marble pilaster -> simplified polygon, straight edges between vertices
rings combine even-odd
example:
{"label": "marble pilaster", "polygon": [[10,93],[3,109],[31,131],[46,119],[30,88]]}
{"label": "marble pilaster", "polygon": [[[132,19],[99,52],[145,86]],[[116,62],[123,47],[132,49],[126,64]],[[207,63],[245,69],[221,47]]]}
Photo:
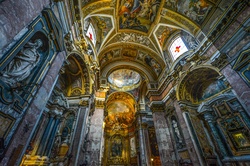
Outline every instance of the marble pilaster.
{"label": "marble pilaster", "polygon": [[52,128],[54,121],[54,115],[50,115],[49,118],[48,122],[46,126],[46,128],[41,139],[37,153],[37,155],[43,156],[43,153],[46,147],[47,142],[49,137],[49,134]]}
{"label": "marble pilaster", "polygon": [[140,158],[140,163],[142,166],[146,166],[150,164],[149,156],[147,156],[148,152],[147,151],[147,147],[146,147],[147,145],[145,139],[145,132],[147,131],[145,131],[147,127],[147,124],[146,123],[142,123],[141,116],[142,115],[138,114],[137,117],[138,126],[136,127],[138,128],[139,142]]}
{"label": "marble pilaster", "polygon": [[223,143],[223,141],[220,136],[219,132],[216,126],[214,121],[212,120],[214,119],[213,115],[209,112],[205,112],[203,115],[205,120],[206,120],[210,128],[214,139],[219,149],[220,153],[222,156],[224,158],[228,156],[229,156],[229,154],[226,148]]}
{"label": "marble pilaster", "polygon": [[49,137],[48,144],[47,142],[46,149],[44,155],[44,156],[48,156],[50,155],[52,146],[55,138],[56,132],[58,128],[58,126],[60,122],[60,116],[56,116],[56,119],[55,117],[54,122],[55,120],[54,125],[52,129],[51,133]]}
{"label": "marble pilaster", "polygon": [[174,104],[173,102],[175,108],[176,114],[178,118],[179,122],[183,135],[188,152],[193,165],[196,166],[200,166],[199,158],[196,152],[194,144],[190,135],[190,133],[188,129],[188,127],[185,121],[183,114],[183,109],[182,111],[180,105],[177,100],[174,100]]}
{"label": "marble pilaster", "polygon": [[173,157],[174,158],[175,158],[174,153],[173,145],[171,140],[170,131],[169,127],[165,118],[164,108],[163,104],[155,105],[154,104],[151,108],[153,111],[153,118],[155,129],[157,140],[159,151],[161,162],[162,165],[174,165]]}
{"label": "marble pilaster", "polygon": [[86,141],[86,147],[84,155],[84,164],[90,165],[93,166],[99,166],[101,163],[101,152],[102,148],[103,130],[103,126],[104,112],[104,108],[102,107],[96,107],[94,111],[92,116],[90,118],[90,126],[87,140]]}
{"label": "marble pilaster", "polygon": [[84,143],[84,139],[86,134],[88,118],[89,114],[89,102],[85,102],[84,104],[81,104],[83,102],[80,102],[80,107],[75,109],[79,110],[77,112],[77,118],[75,128],[75,133],[70,151],[70,152],[72,156],[71,160],[73,165],[81,164],[84,160],[83,159],[84,157],[82,153],[82,148]]}

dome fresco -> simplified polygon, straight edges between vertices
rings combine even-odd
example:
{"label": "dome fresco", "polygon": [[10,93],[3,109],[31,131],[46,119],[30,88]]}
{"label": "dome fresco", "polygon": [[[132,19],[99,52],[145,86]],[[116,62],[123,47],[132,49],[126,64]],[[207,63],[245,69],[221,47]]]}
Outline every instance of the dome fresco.
{"label": "dome fresco", "polygon": [[120,69],[113,72],[109,75],[108,80],[112,87],[113,88],[119,90],[127,91],[135,88],[139,85],[141,77],[140,76],[138,73],[132,70],[128,69]]}

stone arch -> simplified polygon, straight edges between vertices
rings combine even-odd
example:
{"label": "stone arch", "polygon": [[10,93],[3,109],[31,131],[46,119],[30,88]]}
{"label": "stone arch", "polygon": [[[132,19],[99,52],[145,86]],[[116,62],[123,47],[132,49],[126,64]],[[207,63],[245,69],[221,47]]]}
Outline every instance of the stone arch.
{"label": "stone arch", "polygon": [[66,89],[66,92],[63,92],[69,97],[73,96],[89,94],[91,92],[90,85],[90,74],[86,64],[82,56],[76,53],[72,53],[67,57],[66,64],[63,68],[63,73],[60,77],[60,80],[62,84],[61,86],[64,86],[64,89]]}
{"label": "stone arch", "polygon": [[127,68],[132,69],[138,72],[143,77],[150,82],[155,82],[153,81],[157,78],[156,77],[152,71],[151,71],[147,68],[140,64],[138,64],[135,62],[130,62],[129,64],[126,62],[115,62],[111,63],[108,67],[107,65],[104,69],[103,67],[101,75],[103,77],[107,77],[109,73],[110,73],[115,70],[122,68]]}
{"label": "stone arch", "polygon": [[194,104],[198,104],[203,101],[208,99],[226,89],[227,89],[227,86],[225,82],[222,78],[220,73],[215,69],[213,67],[207,66],[200,66],[193,69],[193,70],[189,72],[185,75],[177,86],[177,99],[180,100],[190,102]]}

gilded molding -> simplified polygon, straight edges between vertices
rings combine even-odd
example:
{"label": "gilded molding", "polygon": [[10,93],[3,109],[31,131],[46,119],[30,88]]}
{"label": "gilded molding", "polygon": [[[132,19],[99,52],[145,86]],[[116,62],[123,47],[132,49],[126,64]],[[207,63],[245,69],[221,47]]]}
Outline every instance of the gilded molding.
{"label": "gilded molding", "polygon": [[174,90],[173,88],[171,92],[169,92],[169,97],[173,100],[177,100],[176,92],[175,88]]}
{"label": "gilded molding", "polygon": [[83,54],[86,53],[88,45],[85,39],[83,38],[78,41],[74,41],[76,42],[74,43],[76,47],[77,50]]}
{"label": "gilded molding", "polygon": [[70,33],[66,34],[64,38],[66,49],[69,53],[70,52],[73,51],[74,47],[73,46],[73,41],[71,40]]}
{"label": "gilded molding", "polygon": [[190,33],[191,31],[194,35],[199,31],[199,27],[191,21],[189,21],[184,17],[179,14],[177,14],[177,13],[170,10],[166,10],[168,11],[164,12],[164,17],[168,18],[166,19],[172,19],[170,20],[176,23],[176,24],[182,26],[180,27],[185,27],[187,28]]}
{"label": "gilded molding", "polygon": [[105,1],[103,0],[98,2],[92,3],[89,5],[83,7],[82,10],[83,16],[81,17],[85,18],[88,14],[90,14],[96,10],[98,10],[102,8],[108,8],[106,7],[110,8],[110,3],[111,5],[110,1]]}
{"label": "gilded molding", "polygon": [[166,106],[165,109],[166,116],[173,114],[174,110],[175,112],[175,107],[173,106]]}
{"label": "gilded molding", "polygon": [[87,100],[82,100],[80,101],[79,102],[79,106],[88,106],[89,105],[89,101]]}

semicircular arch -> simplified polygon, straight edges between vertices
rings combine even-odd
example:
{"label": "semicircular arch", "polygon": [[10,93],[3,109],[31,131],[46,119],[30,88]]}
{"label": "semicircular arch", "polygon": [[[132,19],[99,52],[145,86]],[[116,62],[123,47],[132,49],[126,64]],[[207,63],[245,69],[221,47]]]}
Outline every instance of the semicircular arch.
{"label": "semicircular arch", "polygon": [[205,66],[199,66],[193,69],[184,76],[180,81],[180,82],[177,86],[176,94],[177,98],[177,100],[187,101],[196,104],[200,103],[202,101],[206,100],[210,98],[221,91],[226,90],[227,86],[224,81],[220,79],[221,74],[219,73],[218,69],[208,65],[203,65]]}
{"label": "semicircular arch", "polygon": [[113,62],[103,68],[102,67],[101,73],[101,77],[106,78],[110,75],[109,74],[116,70],[121,69],[125,69],[123,68],[134,70],[137,72],[144,78],[150,82],[155,82],[157,78],[157,77],[153,71],[148,68],[147,68],[144,66],[135,62],[126,62],[117,61]]}

